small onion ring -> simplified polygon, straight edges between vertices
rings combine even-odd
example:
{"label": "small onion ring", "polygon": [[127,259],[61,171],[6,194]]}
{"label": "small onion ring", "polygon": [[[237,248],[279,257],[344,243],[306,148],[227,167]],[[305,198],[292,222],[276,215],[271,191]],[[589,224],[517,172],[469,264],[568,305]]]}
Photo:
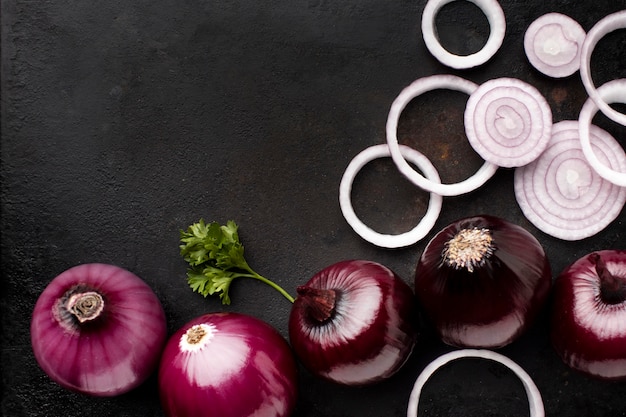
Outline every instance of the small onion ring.
{"label": "small onion ring", "polygon": [[596,23],[588,33],[582,46],[580,72],[582,82],[589,96],[596,104],[602,113],[612,120],[626,127],[626,114],[619,112],[610,106],[602,97],[597,90],[593,82],[590,65],[592,53],[598,42],[607,34],[616,30],[626,28],[626,9],[606,16]]}
{"label": "small onion ring", "polygon": [[[598,111],[598,105],[590,98],[584,103],[579,116],[579,133],[582,150],[589,163],[596,172],[605,179],[612,183],[622,187],[626,187],[626,171],[623,164],[620,172],[611,168],[600,162],[593,150],[591,145],[590,128],[594,114]],[[599,87],[597,91],[604,102],[609,103],[626,103],[626,79],[617,79],[608,82]],[[622,160],[626,160],[623,149],[616,149],[616,154]]]}
{"label": "small onion ring", "polygon": [[478,358],[490,360],[498,362],[513,371],[521,381],[528,397],[530,413],[530,417],[545,417],[545,411],[541,395],[535,383],[526,371],[511,359],[494,351],[481,349],[460,349],[441,355],[424,368],[424,369],[418,377],[411,392],[407,412],[407,417],[417,417],[419,399],[422,389],[429,378],[440,368],[449,362],[463,358]]}
{"label": "small onion ring", "polygon": [[550,139],[552,126],[552,114],[550,106],[542,94],[533,86],[519,79],[503,77],[490,80],[482,84],[470,95],[466,108],[464,118],[466,134],[473,149],[486,161],[508,168],[526,165],[538,157],[547,146]]}
{"label": "small onion ring", "polygon": [[480,8],[487,18],[490,28],[490,33],[487,41],[481,50],[475,53],[465,56],[453,54],[446,50],[440,43],[436,32],[435,17],[443,6],[456,0],[429,0],[426,5],[423,12],[421,24],[423,38],[428,49],[432,55],[445,65],[457,69],[465,69],[478,66],[488,61],[498,50],[501,46],[505,37],[506,27],[506,21],[504,13],[498,1],[496,0],[468,0]]}
{"label": "small onion ring", "polygon": [[403,157],[398,143],[397,132],[398,123],[401,112],[412,99],[426,92],[437,89],[448,89],[463,92],[469,95],[477,89],[479,85],[455,75],[432,75],[415,80],[401,91],[392,104],[388,116],[386,127],[386,137],[392,159],[401,173],[417,186],[427,191],[445,196],[455,196],[473,191],[482,185],[493,176],[498,169],[498,165],[486,161],[477,172],[462,182],[450,184],[442,184],[438,182],[429,180],[413,169]]}
{"label": "small onion ring", "polygon": [[[594,235],[608,226],[620,213],[626,201],[626,188],[616,186],[598,175],[590,166],[581,149],[579,137],[579,123],[575,121],[560,121],[553,126],[551,140],[547,148],[538,159],[527,165],[516,169],[514,175],[514,190],[517,201],[526,218],[538,228],[549,235],[568,241],[580,240]],[[626,169],[626,161],[620,161],[615,151],[622,148],[609,133],[592,124],[591,129],[596,155],[601,155],[604,163],[614,166],[622,166]]]}
{"label": "small onion ring", "polygon": [[580,69],[580,52],[586,35],[585,31],[577,21],[562,13],[550,12],[539,17],[528,26],[524,38],[524,47],[527,58],[533,67],[545,75],[555,78],[563,78],[573,74]]}
{"label": "small onion ring", "polygon": [[[340,182],[339,195],[340,207],[346,220],[357,234],[367,241],[380,247],[389,248],[398,248],[412,245],[424,237],[433,227],[440,213],[443,200],[442,196],[435,193],[430,193],[430,199],[426,214],[416,227],[407,232],[396,235],[378,233],[367,226],[358,218],[353,208],[351,200],[351,191],[353,182],[359,170],[369,162],[375,159],[390,156],[389,148],[384,144],[379,144],[367,148],[354,157],[346,169]],[[402,144],[399,149],[405,157],[418,166],[431,181],[436,182],[440,181],[438,172],[429,160],[422,153]]]}

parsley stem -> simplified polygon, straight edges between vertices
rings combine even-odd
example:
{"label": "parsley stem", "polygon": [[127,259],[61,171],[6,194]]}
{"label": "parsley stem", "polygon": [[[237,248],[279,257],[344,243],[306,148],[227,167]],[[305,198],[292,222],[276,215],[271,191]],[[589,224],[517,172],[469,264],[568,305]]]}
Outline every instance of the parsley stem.
{"label": "parsley stem", "polygon": [[254,272],[252,272],[248,274],[241,274],[238,276],[243,277],[254,278],[270,286],[276,290],[284,296],[288,300],[292,303],[296,300],[279,285],[272,281]]}

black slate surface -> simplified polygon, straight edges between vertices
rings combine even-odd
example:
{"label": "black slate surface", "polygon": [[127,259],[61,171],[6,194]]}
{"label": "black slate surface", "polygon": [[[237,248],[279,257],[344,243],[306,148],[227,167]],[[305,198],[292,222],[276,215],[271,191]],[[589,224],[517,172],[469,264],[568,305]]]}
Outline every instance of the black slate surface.
{"label": "black slate surface", "polygon": [[[246,312],[268,321],[285,336],[289,303],[273,290],[257,282],[240,281],[233,285],[231,307],[192,293],[185,281],[185,265],[178,253],[178,231],[199,219],[237,221],[250,265],[291,291],[325,266],[345,258],[372,259],[391,267],[412,285],[413,268],[428,239],[448,223],[462,216],[483,213],[498,215],[527,228],[544,244],[555,273],[590,250],[625,247],[626,214],[592,238],[577,242],[563,242],[537,231],[523,216],[513,194],[512,171],[501,169],[484,187],[468,195],[446,198],[436,226],[424,241],[402,250],[382,250],[360,239],[343,220],[338,203],[338,184],[350,159],[367,146],[383,143],[388,107],[402,88],[418,77],[450,72],[479,83],[500,76],[517,77],[534,85],[547,97],[556,120],[575,119],[586,95],[577,74],[562,80],[552,80],[534,71],[523,54],[522,33],[534,18],[553,10],[571,15],[587,30],[604,15],[625,8],[624,0],[570,1],[501,1],[509,25],[503,47],[488,63],[476,69],[455,72],[438,63],[426,50],[418,26],[425,1],[344,0],[248,1],[184,1],[33,2],[2,0],[2,258],[1,333],[2,399],[0,411],[3,416],[162,416],[155,377],[130,393],[112,399],[95,399],[64,391],[39,370],[30,348],[28,321],[36,299],[51,279],[74,264],[106,261],[127,268],[142,277],[156,291],[166,311],[170,333],[195,316],[217,310]],[[534,378],[544,398],[547,416],[591,417],[626,416],[626,384],[595,381],[566,368],[551,349],[545,314],[528,334],[500,351],[515,360]],[[427,385],[419,412],[424,416],[525,416],[528,408],[521,384],[500,366],[467,360],[441,370]],[[424,365],[449,348],[426,335],[407,365],[390,380],[375,386],[356,388],[336,386],[300,372],[301,394],[294,417],[404,416],[411,386]],[[461,113],[466,96],[440,90],[412,101],[400,121],[400,140],[421,150],[433,160],[445,182],[459,181],[472,173],[481,163],[464,139]],[[354,189],[355,207],[365,221],[380,231],[397,233],[413,226],[424,212],[429,197],[404,180],[388,159],[369,164],[358,177]],[[482,46],[487,28],[483,15],[466,2],[445,7],[438,20],[443,43],[452,49],[467,53]],[[604,38],[594,54],[593,71],[597,84],[626,75],[626,35],[622,29]],[[625,145],[626,131],[598,115],[597,122]]]}

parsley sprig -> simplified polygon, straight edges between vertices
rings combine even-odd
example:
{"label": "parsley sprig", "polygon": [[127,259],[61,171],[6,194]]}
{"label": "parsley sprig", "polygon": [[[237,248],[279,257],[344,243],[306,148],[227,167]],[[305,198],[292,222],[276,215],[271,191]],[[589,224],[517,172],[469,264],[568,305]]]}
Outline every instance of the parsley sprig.
{"label": "parsley sprig", "polygon": [[196,223],[192,224],[186,231],[180,230],[180,252],[184,259],[189,265],[187,272],[187,281],[192,290],[201,294],[205,297],[218,293],[222,303],[227,305],[231,302],[228,291],[233,280],[237,278],[253,278],[261,281],[271,286],[293,303],[295,299],[274,282],[256,273],[248,264],[244,257],[244,248],[238,237],[238,227],[234,221],[230,220],[223,226],[216,222],[206,223],[201,219]]}

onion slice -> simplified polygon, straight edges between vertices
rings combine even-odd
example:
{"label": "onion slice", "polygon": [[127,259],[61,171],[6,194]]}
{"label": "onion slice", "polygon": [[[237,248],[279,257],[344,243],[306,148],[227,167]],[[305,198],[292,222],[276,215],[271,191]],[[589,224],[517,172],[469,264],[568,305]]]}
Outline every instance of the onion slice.
{"label": "onion slice", "polygon": [[561,13],[552,12],[542,15],[530,24],[525,33],[524,40],[524,47],[527,58],[533,67],[545,75],[555,78],[563,78],[573,74],[580,69],[580,55],[586,32],[578,22],[572,18]]}
{"label": "onion slice", "polygon": [[482,84],[470,95],[466,108],[464,118],[466,134],[473,149],[485,160],[503,167],[514,167],[526,165],[538,157],[546,147],[550,139],[552,126],[552,112],[546,99],[535,87],[518,79],[505,77],[490,80]]}
{"label": "onion slice", "polygon": [[[383,234],[375,231],[363,223],[356,214],[353,208],[351,200],[351,191],[353,182],[360,169],[372,160],[390,156],[390,151],[387,145],[382,144],[369,147],[359,153],[350,163],[344,173],[340,184],[339,195],[340,207],[346,220],[356,233],[367,241],[380,247],[389,248],[397,248],[409,246],[421,240],[433,227],[441,211],[443,196],[435,193],[431,193],[427,212],[418,225],[408,232],[395,235]],[[426,156],[407,146],[401,145],[399,149],[402,155],[421,169],[430,181],[440,183],[438,172]]]}
{"label": "onion slice", "polygon": [[424,190],[446,196],[455,196],[473,191],[481,186],[491,178],[498,169],[498,165],[485,161],[478,171],[465,180],[457,183],[445,184],[428,179],[413,169],[409,163],[403,157],[397,137],[398,122],[400,115],[408,103],[414,98],[428,91],[439,89],[446,89],[471,94],[478,88],[477,84],[457,76],[451,75],[433,75],[417,79],[402,90],[393,102],[389,112],[386,127],[386,137],[392,159],[401,173],[413,183]]}
{"label": "onion slice", "polygon": [[429,0],[426,5],[423,12],[421,24],[423,38],[427,48],[433,56],[439,60],[443,64],[456,69],[465,69],[475,67],[483,64],[489,60],[500,48],[504,39],[506,28],[506,21],[504,13],[498,1],[494,0],[469,0],[481,9],[487,18],[490,28],[490,33],[486,43],[481,50],[475,53],[463,56],[450,53],[441,45],[437,34],[435,20],[436,16],[443,6],[456,0]]}
{"label": "onion slice", "polygon": [[440,356],[426,366],[417,379],[410,395],[407,412],[407,417],[417,417],[419,399],[422,390],[425,384],[432,375],[440,368],[450,362],[456,360],[463,358],[478,358],[485,359],[497,362],[505,366],[515,373],[522,382],[528,398],[531,417],[541,417],[545,416],[545,411],[541,395],[535,383],[526,371],[511,359],[503,355],[490,350],[478,349],[460,349]]}
{"label": "onion slice", "polygon": [[[600,177],[587,162],[580,145],[578,121],[560,121],[553,126],[551,139],[547,148],[538,159],[525,166],[516,168],[514,176],[514,188],[517,201],[525,216],[538,228],[549,235],[565,240],[574,241],[594,235],[608,226],[620,213],[626,201],[626,188],[617,186]],[[607,132],[592,124],[590,131],[593,142],[594,152],[603,163],[613,168],[623,167],[624,162],[617,157],[617,150],[623,152],[618,142]]]}
{"label": "onion slice", "polygon": [[626,9],[608,15],[596,23],[588,33],[583,44],[581,54],[580,74],[584,86],[589,96],[599,108],[602,113],[612,120],[626,127],[626,114],[619,112],[610,106],[602,97],[596,88],[593,81],[590,68],[592,52],[600,40],[607,34],[616,30],[626,28]]}
{"label": "onion slice", "polygon": [[[599,108],[593,100],[589,98],[582,107],[579,117],[579,133],[582,150],[589,163],[596,172],[605,179],[612,183],[622,187],[626,187],[626,156],[623,149],[618,147],[614,149],[615,155],[620,162],[619,167],[617,170],[602,163],[596,155],[592,147],[590,132],[590,127],[593,117]],[[626,79],[616,79],[603,84],[598,90],[599,95],[606,103],[626,103]]]}

